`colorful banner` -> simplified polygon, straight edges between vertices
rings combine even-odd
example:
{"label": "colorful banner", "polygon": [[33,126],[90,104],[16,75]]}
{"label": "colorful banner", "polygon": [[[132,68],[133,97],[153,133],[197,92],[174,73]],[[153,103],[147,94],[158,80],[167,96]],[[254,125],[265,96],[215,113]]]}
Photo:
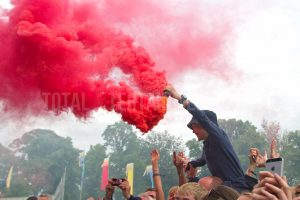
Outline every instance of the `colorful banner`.
{"label": "colorful banner", "polygon": [[129,163],[128,165],[127,163],[126,170],[127,179],[131,187],[130,193],[132,196],[133,192],[133,186],[134,170],[134,163]]}
{"label": "colorful banner", "polygon": [[109,158],[105,158],[101,167],[102,169],[102,178],[100,188],[101,191],[105,191],[105,188],[108,183],[109,175]]}
{"label": "colorful banner", "polygon": [[51,199],[58,200],[64,200],[65,188],[66,171],[66,167],[64,171],[64,172],[54,194]]}
{"label": "colorful banner", "polygon": [[154,188],[153,174],[152,165],[148,165],[148,167],[147,165],[144,173],[143,176],[148,175],[150,180],[151,188]]}
{"label": "colorful banner", "polygon": [[81,151],[83,152],[80,152],[79,157],[79,167],[83,167],[85,158],[85,151]]}
{"label": "colorful banner", "polygon": [[12,165],[8,173],[6,181],[6,188],[9,189],[11,185],[12,176],[13,172],[13,167]]}

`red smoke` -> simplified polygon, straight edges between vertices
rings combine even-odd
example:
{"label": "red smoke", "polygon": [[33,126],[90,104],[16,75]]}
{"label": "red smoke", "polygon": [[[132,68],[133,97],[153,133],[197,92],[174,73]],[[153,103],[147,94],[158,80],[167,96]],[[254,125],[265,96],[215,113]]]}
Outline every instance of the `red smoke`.
{"label": "red smoke", "polygon": [[231,66],[230,60],[227,54],[232,46],[229,42],[233,40],[233,25],[237,23],[238,9],[237,2],[226,2],[226,4],[219,1],[193,0],[187,0],[183,1],[179,0],[137,0],[133,1],[115,0],[103,0],[103,12],[107,13],[104,17],[106,21],[134,36],[135,40],[144,46],[155,61],[158,69],[166,70],[166,75],[170,78],[176,77],[180,73],[184,71],[196,69],[200,70],[209,74],[214,74],[223,80],[227,80],[240,73]]}
{"label": "red smoke", "polygon": [[[231,27],[223,15],[221,10],[214,10],[199,0],[189,0],[185,5],[181,1],[141,0],[82,0],[13,0],[13,9],[3,15],[9,20],[0,20],[0,99],[3,103],[5,110],[23,115],[29,113],[35,115],[39,114],[46,107],[58,114],[69,109],[78,117],[85,118],[99,108],[104,108],[110,111],[113,110],[122,115],[122,119],[134,125],[145,133],[154,127],[163,117],[166,111],[166,99],[160,96],[167,82],[164,73],[154,69],[154,66],[161,70],[165,70],[170,76],[187,69],[197,67],[205,71],[223,76],[230,70],[223,56],[223,47],[231,31]],[[117,67],[125,74],[130,76],[116,81],[111,75],[111,71]],[[121,30],[134,36],[135,40],[120,31]],[[211,21],[208,16],[212,13],[217,13]],[[151,54],[152,60],[147,52],[141,46],[145,47]]]}
{"label": "red smoke", "polygon": [[[134,125],[145,133],[154,127],[163,117],[166,111],[166,99],[160,96],[166,83],[164,73],[155,71],[154,63],[144,49],[133,44],[133,40],[128,36],[117,30],[110,28],[102,19],[95,4],[82,4],[64,0],[19,0],[13,2],[14,7],[6,14],[9,18],[8,22],[2,21],[0,25],[0,82],[1,86],[0,97],[4,104],[5,111],[16,111],[22,114],[29,111],[34,114],[41,113],[41,98],[46,103],[48,108],[54,111],[58,114],[69,109],[78,117],[88,117],[92,111],[102,107],[108,110],[114,110],[122,115],[122,119]],[[131,74],[130,79],[117,83],[109,77],[109,73],[114,66],[120,68],[124,74]]]}

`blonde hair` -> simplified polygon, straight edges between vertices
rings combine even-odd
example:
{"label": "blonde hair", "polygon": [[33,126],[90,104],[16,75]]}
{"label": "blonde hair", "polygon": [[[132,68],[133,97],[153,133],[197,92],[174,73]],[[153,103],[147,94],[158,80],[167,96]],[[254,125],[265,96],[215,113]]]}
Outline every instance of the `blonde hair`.
{"label": "blonde hair", "polygon": [[174,197],[179,188],[179,186],[174,186],[170,188],[168,194],[168,200],[170,197]]}
{"label": "blonde hair", "polygon": [[176,194],[183,195],[194,195],[192,196],[196,199],[194,200],[200,200],[204,198],[207,193],[207,192],[202,186],[197,183],[191,182],[192,183],[187,183],[179,187]]}
{"label": "blonde hair", "polygon": [[240,195],[239,193],[232,188],[229,187],[224,185],[220,185],[213,189],[212,189],[204,199],[207,200],[237,200]]}
{"label": "blonde hair", "polygon": [[300,184],[297,185],[293,187],[291,187],[292,191],[293,197],[300,197]]}

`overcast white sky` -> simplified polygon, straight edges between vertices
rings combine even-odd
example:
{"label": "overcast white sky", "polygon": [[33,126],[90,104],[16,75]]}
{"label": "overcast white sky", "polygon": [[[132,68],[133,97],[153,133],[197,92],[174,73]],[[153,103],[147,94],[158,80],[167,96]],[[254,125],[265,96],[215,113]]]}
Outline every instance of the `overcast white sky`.
{"label": "overcast white sky", "polygon": [[[235,33],[232,61],[234,66],[242,71],[243,75],[238,83],[231,84],[223,81],[216,77],[200,71],[188,71],[170,81],[179,88],[177,89],[202,108],[215,110],[219,118],[234,118],[251,121],[259,128],[263,118],[272,121],[279,121],[283,130],[300,130],[300,109],[299,105],[300,93],[298,88],[300,84],[300,12],[300,0],[275,0],[270,4],[260,9],[249,9],[242,23],[236,28]],[[89,146],[101,142],[100,134],[106,126],[120,119],[119,115],[101,110],[85,122],[80,121],[71,114],[67,114],[49,119],[26,119],[26,123],[11,121],[4,113],[0,128],[1,143],[6,144],[23,133],[36,128],[52,129],[62,136],[71,136],[75,146],[86,150]],[[161,131],[167,129],[175,135],[190,139],[195,136],[185,127],[191,116],[174,101],[170,100],[168,104],[168,112],[165,117],[154,130]],[[0,6],[8,7],[8,0],[0,0]],[[217,0],[216,3],[226,1]]]}

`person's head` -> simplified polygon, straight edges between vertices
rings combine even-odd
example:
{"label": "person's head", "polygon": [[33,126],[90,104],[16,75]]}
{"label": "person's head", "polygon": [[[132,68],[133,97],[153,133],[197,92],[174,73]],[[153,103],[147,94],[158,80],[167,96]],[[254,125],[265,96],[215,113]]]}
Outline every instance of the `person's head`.
{"label": "person's head", "polygon": [[200,141],[205,140],[207,139],[209,135],[205,129],[203,128],[201,124],[197,123],[192,123],[190,126],[193,131],[193,132],[196,136],[199,142]]}
{"label": "person's head", "polygon": [[205,196],[207,193],[207,191],[200,185],[198,183],[190,182],[191,183],[182,184],[184,185],[180,186],[175,195],[175,200],[202,200]]}
{"label": "person's head", "polygon": [[237,200],[252,200],[252,194],[248,192],[244,192],[246,193],[242,193]]}
{"label": "person's head", "polygon": [[214,188],[215,188],[223,183],[223,182],[220,178],[213,176],[206,176],[208,177],[204,177],[199,180],[198,183],[199,184],[208,191],[210,191]]}
{"label": "person's head", "polygon": [[38,200],[51,200],[51,196],[47,194],[41,194],[40,196],[39,194]]}
{"label": "person's head", "polygon": [[205,200],[237,200],[240,195],[238,192],[231,188],[227,186],[223,185],[219,185],[214,189],[211,190],[204,199]]}
{"label": "person's head", "polygon": [[37,200],[39,199],[35,196],[31,196],[26,199],[27,200]]}
{"label": "person's head", "polygon": [[142,200],[146,199],[144,200],[156,200],[156,192],[155,188],[148,188],[145,192],[139,195],[139,196]]}
{"label": "person's head", "polygon": [[292,191],[293,196],[293,200],[300,200],[300,184],[296,185],[298,186],[293,187],[293,193]]}
{"label": "person's head", "polygon": [[[205,140],[207,139],[209,135],[205,129],[203,127],[199,121],[194,117],[193,116],[191,120],[187,125],[188,127],[193,130],[193,133],[197,136],[198,140],[198,141]],[[211,111],[207,110],[204,110],[204,112],[210,121],[214,123],[214,124],[218,126],[217,117],[215,113]]]}
{"label": "person's head", "polygon": [[175,195],[179,188],[179,186],[174,186],[172,187],[171,187],[168,193],[168,200],[174,200],[175,199]]}

